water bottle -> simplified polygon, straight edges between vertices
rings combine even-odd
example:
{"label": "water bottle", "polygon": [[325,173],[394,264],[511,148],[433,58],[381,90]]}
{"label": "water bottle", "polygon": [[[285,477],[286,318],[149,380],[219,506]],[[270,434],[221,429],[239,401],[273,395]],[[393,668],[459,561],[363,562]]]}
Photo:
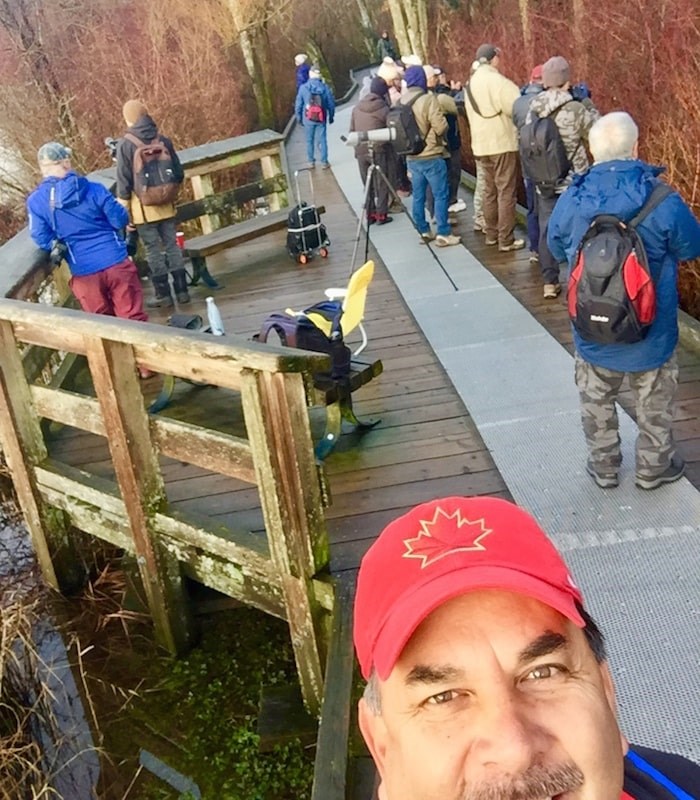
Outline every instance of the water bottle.
{"label": "water bottle", "polygon": [[225,331],[222,318],[219,310],[212,296],[206,297],[207,313],[211,333],[216,336],[221,336],[225,335]]}

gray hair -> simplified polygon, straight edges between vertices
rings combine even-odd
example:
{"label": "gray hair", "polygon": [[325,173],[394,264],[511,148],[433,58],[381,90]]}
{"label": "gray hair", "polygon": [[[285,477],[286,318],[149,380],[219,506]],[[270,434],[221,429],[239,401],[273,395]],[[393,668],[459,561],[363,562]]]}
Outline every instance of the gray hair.
{"label": "gray hair", "polygon": [[634,158],[634,149],[638,140],[639,132],[638,128],[632,117],[627,112],[619,111],[602,116],[590,129],[588,139],[591,153],[596,163],[614,160]]}
{"label": "gray hair", "polygon": [[376,716],[381,716],[381,699],[379,681],[376,673],[373,669],[363,692],[363,698],[369,710]]}

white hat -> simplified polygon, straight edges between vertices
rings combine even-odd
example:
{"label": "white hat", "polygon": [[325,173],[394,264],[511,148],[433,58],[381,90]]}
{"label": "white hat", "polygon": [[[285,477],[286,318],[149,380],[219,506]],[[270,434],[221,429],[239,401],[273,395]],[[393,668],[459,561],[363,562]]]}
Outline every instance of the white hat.
{"label": "white hat", "polygon": [[422,62],[421,58],[414,54],[410,54],[406,56],[402,56],[401,59],[405,66],[422,66]]}
{"label": "white hat", "polygon": [[295,55],[294,60],[296,66],[298,66],[306,62],[308,57],[307,55],[302,53],[303,54],[299,54]]}
{"label": "white hat", "polygon": [[309,72],[309,78],[321,78],[321,72],[319,67],[317,66],[312,66]]}

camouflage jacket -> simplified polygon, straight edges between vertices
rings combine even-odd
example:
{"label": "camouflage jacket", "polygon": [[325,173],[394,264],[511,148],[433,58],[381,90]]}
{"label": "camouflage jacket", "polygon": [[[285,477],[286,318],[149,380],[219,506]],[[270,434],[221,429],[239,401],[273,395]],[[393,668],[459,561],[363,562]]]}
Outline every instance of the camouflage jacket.
{"label": "camouflage jacket", "polygon": [[[568,156],[573,165],[573,173],[580,174],[584,173],[590,165],[585,145],[591,125],[601,116],[589,98],[580,102],[574,100],[569,92],[559,88],[552,88],[539,93],[532,99],[527,116],[527,123],[531,122],[534,116],[543,117],[548,116],[560,107],[555,119]],[[563,184],[567,185],[570,183],[573,176],[571,173]]]}

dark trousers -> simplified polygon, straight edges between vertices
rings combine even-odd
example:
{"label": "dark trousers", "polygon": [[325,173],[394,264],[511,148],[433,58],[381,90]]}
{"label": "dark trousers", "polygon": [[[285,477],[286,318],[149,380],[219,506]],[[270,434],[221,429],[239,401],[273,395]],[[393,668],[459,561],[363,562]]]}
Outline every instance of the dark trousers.
{"label": "dark trousers", "polygon": [[559,284],[559,264],[551,253],[547,245],[548,223],[558,199],[556,194],[547,195],[537,192],[536,200],[538,221],[540,234],[538,251],[540,267],[545,284]]}
{"label": "dark trousers", "polygon": [[449,205],[455,204],[458,199],[458,192],[461,176],[461,150],[452,150],[448,162]]}
{"label": "dark trousers", "polygon": [[153,277],[167,276],[168,272],[175,272],[184,269],[184,262],[182,252],[177,243],[175,217],[163,220],[138,224],[137,229],[146,250],[146,255],[151,273]]}
{"label": "dark trousers", "polygon": [[485,223],[486,240],[497,241],[500,246],[507,246],[512,244],[514,240],[515,214],[517,190],[518,158],[516,151],[488,156],[480,156],[479,160],[484,176],[483,212]]}
{"label": "dark trousers", "polygon": [[525,178],[524,180],[527,208],[527,227],[529,248],[531,252],[539,252],[540,229],[537,212],[536,193],[535,187],[532,180]]}
{"label": "dark trousers", "polygon": [[[368,218],[372,215],[387,216],[389,201],[389,190],[385,181],[379,173],[375,170],[373,174],[372,184],[367,201],[366,211]],[[358,165],[362,182],[366,184],[367,176],[372,160],[368,153],[358,152],[357,157]],[[386,151],[378,149],[375,152],[375,163],[389,179],[390,160],[389,155]]]}

